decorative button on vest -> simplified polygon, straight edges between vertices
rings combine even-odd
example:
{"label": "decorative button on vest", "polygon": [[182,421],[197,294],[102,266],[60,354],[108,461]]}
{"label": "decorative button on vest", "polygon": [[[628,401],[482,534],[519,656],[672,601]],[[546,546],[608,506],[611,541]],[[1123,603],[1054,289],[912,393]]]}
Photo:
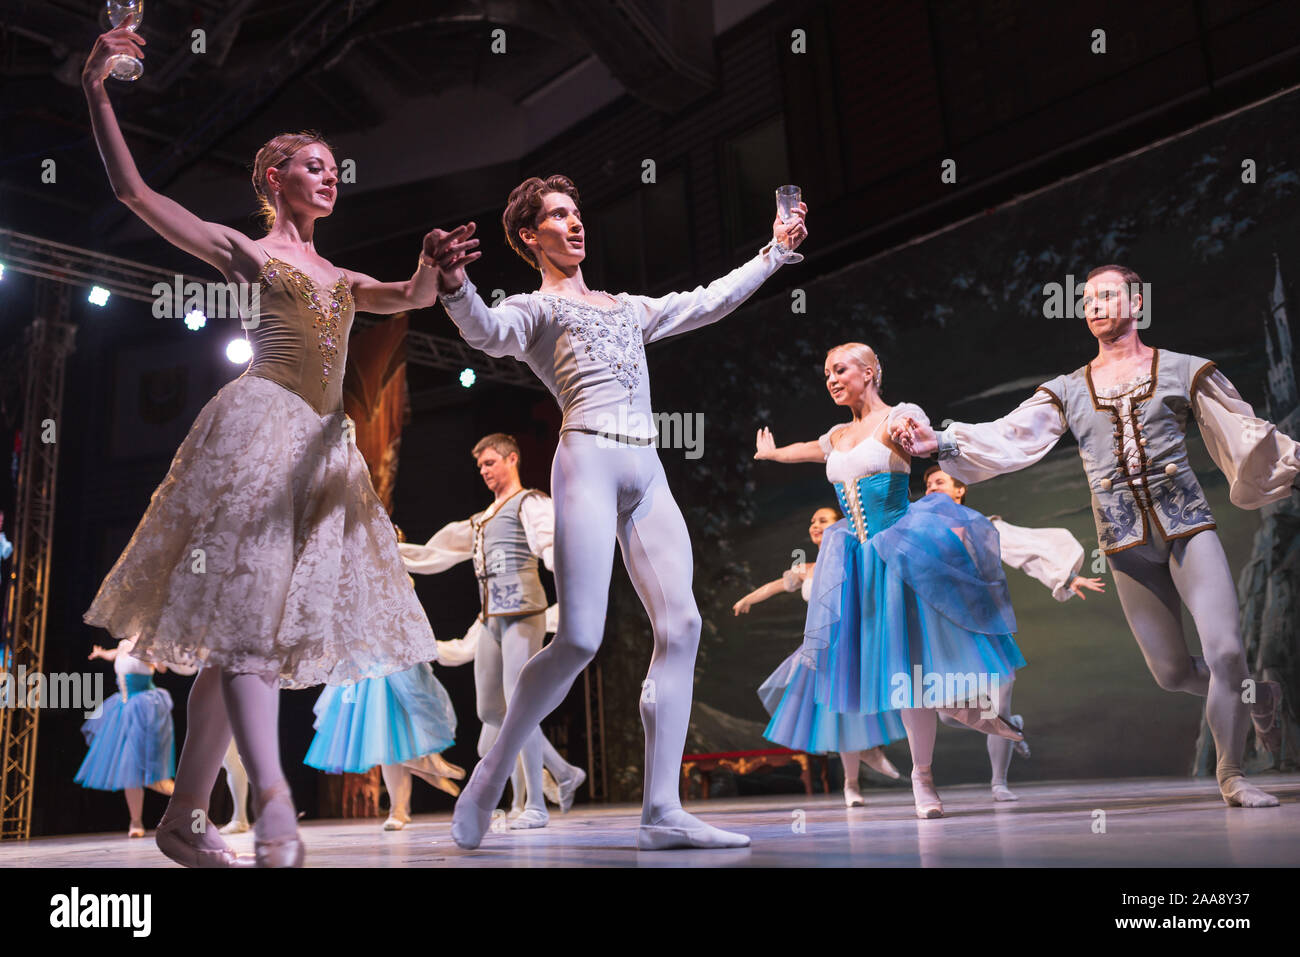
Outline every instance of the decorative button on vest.
{"label": "decorative button on vest", "polygon": [[1104,478],[1100,480],[1099,484],[1102,490],[1106,491],[1110,491],[1113,486],[1112,480],[1108,478]]}

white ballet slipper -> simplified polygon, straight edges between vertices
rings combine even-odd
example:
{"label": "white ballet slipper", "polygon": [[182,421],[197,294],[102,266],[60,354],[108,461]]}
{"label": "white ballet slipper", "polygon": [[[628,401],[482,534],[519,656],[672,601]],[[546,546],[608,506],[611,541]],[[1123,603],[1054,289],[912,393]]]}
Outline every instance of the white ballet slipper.
{"label": "white ballet slipper", "polygon": [[550,817],[544,809],[527,808],[509,823],[509,829],[516,830],[541,828],[547,826]]}
{"label": "white ballet slipper", "polygon": [[993,799],[998,802],[1005,802],[1018,801],[1019,797],[1004,784],[992,784],[991,789]]}
{"label": "white ballet slipper", "polygon": [[750,838],[746,835],[725,831],[703,822],[681,809],[677,809],[652,825],[639,825],[637,840],[638,850],[646,851],[680,849],[712,849],[741,848],[750,846]]}
{"label": "white ballet slipper", "polygon": [[1279,801],[1277,797],[1264,791],[1250,783],[1242,774],[1228,779],[1221,787],[1221,793],[1226,805],[1233,807],[1254,808],[1279,806]]}

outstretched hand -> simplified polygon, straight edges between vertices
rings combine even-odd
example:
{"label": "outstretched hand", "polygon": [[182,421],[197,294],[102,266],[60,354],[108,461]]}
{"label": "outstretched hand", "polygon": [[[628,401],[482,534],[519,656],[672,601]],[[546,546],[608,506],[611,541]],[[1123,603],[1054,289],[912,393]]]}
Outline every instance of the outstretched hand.
{"label": "outstretched hand", "polygon": [[1105,590],[1105,584],[1103,579],[1099,578],[1085,578],[1077,575],[1070,583],[1068,587],[1071,592],[1083,600],[1087,600],[1081,589],[1086,589],[1103,594]]}
{"label": "outstretched hand", "polygon": [[774,439],[769,429],[765,427],[758,430],[756,437],[756,450],[754,458],[758,460],[770,458],[776,447]]}
{"label": "outstretched hand", "polygon": [[83,67],[82,79],[83,87],[88,89],[101,84],[111,71],[110,59],[114,56],[124,55],[143,60],[144,54],[142,47],[147,42],[139,34],[130,30],[127,26],[134,19],[129,17],[123,24],[99,36],[91,50]]}
{"label": "outstretched hand", "polygon": [[798,207],[792,210],[792,220],[787,223],[778,216],[774,221],[773,228],[773,239],[779,242],[787,248],[792,250],[796,248],[806,239],[808,234],[805,221],[807,210],[807,205],[801,202]]}
{"label": "outstretched hand", "polygon": [[732,609],[735,617],[750,611],[752,604],[748,596],[746,596],[734,604]]}
{"label": "outstretched hand", "polygon": [[910,416],[899,416],[890,427],[889,431],[892,441],[911,456],[924,457],[931,455],[938,450],[937,436],[930,425],[918,422]]}
{"label": "outstretched hand", "polygon": [[423,254],[435,263],[439,273],[439,285],[442,290],[449,291],[460,287],[465,281],[465,267],[480,257],[479,240],[473,236],[477,225],[472,221],[448,231],[434,228],[423,239]]}

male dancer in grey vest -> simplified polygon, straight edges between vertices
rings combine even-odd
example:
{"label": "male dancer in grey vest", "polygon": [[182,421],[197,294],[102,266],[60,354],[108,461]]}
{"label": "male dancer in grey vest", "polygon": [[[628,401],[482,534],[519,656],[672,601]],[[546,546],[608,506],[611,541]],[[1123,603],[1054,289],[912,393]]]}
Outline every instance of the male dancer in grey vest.
{"label": "male dancer in grey vest", "polygon": [[[1206,715],[1217,749],[1216,777],[1224,800],[1231,807],[1277,806],[1277,799],[1246,781],[1240,765],[1251,718],[1262,737],[1276,722],[1281,687],[1275,682],[1251,682],[1238,624],[1238,605],[1231,573],[1202,490],[1188,462],[1185,434],[1188,417],[1194,416],[1211,457],[1229,480],[1231,502],[1250,509],[1287,498],[1300,480],[1300,452],[1295,441],[1258,417],[1211,361],[1144,345],[1136,332],[1142,308],[1141,278],[1127,267],[1106,264],[1089,272],[1083,303],[1087,325],[1099,343],[1098,357],[1074,372],[1046,382],[1018,408],[995,422],[972,425],[957,422],[940,434],[912,420],[896,424],[894,439],[915,456],[937,452],[946,472],[970,484],[1039,462],[1068,428],[1076,438],[1090,488],[1099,544],[1108,557],[1123,610],[1152,674],[1161,688],[1206,696]],[[1181,604],[1190,611],[1201,639],[1203,656],[1189,655],[1181,623]]]}
{"label": "male dancer in grey vest", "polygon": [[[537,569],[539,557],[549,570],[553,568],[553,507],[549,496],[522,486],[519,476],[519,448],[513,437],[496,432],[478,441],[472,452],[486,486],[494,495],[494,504],[467,520],[452,523],[439,530],[424,546],[404,543],[399,546],[408,572],[434,574],[472,557],[480,589],[481,618],[486,632],[477,647],[474,659],[477,712],[485,727],[478,746],[481,758],[495,741],[523,666],[544,644],[547,601]],[[513,829],[539,828],[548,824],[542,777],[544,736],[536,725],[520,749],[527,795],[524,811],[508,825]],[[559,774],[562,785],[581,779]]]}

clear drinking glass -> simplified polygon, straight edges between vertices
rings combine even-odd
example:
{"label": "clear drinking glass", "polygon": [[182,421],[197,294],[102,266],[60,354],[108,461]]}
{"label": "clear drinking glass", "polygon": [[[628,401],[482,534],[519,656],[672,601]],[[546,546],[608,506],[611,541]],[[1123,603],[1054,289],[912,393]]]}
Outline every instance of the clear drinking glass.
{"label": "clear drinking glass", "polygon": [[[782,222],[788,224],[797,217],[794,213],[801,201],[801,191],[798,186],[790,185],[780,186],[775,192],[778,216]],[[786,262],[795,263],[803,261],[804,257],[796,252],[792,252]]]}
{"label": "clear drinking glass", "polygon": [[[133,32],[137,31],[143,19],[143,0],[106,0],[105,9],[107,19],[112,28],[120,27],[129,17],[133,19],[127,28]],[[110,58],[111,71],[109,75],[118,80],[129,81],[136,81],[143,74],[143,64],[139,58],[119,53]]]}

